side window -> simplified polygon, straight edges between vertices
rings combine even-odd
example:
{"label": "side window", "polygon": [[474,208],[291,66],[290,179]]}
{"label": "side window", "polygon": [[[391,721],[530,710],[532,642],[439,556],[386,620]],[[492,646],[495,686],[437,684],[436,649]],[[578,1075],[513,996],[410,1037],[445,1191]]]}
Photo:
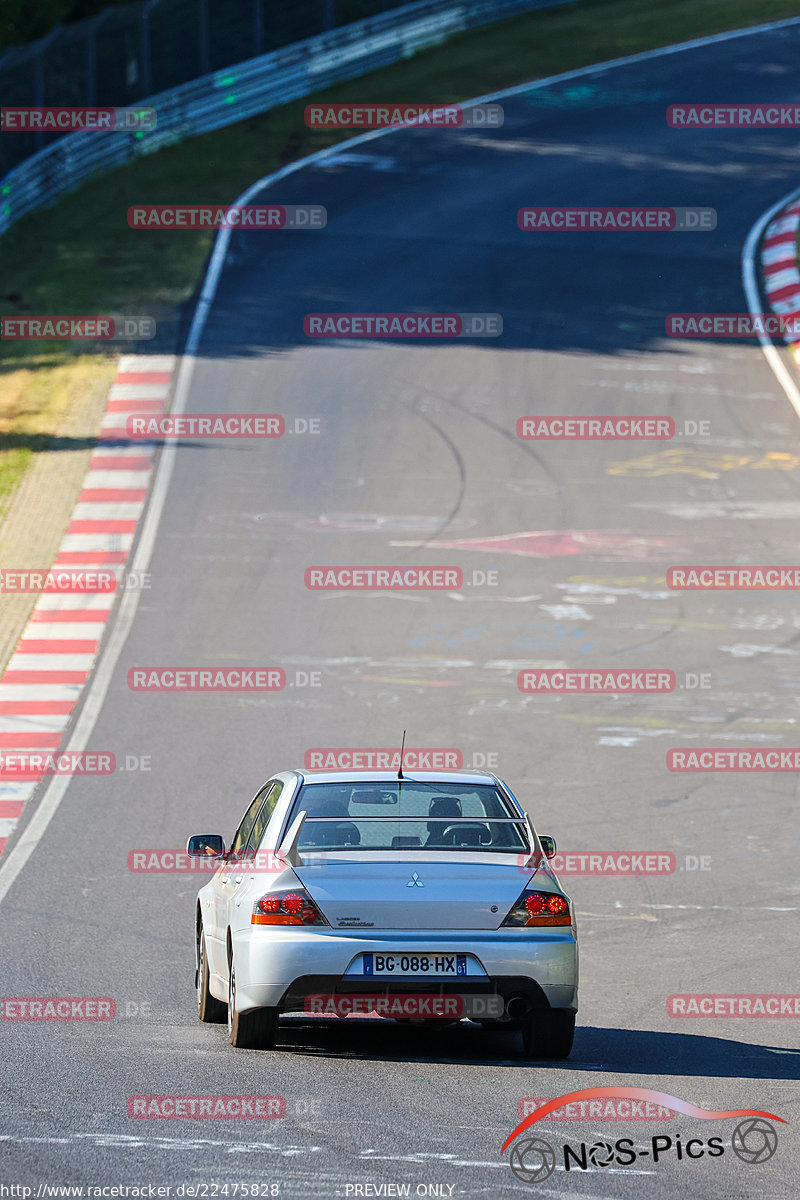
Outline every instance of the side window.
{"label": "side window", "polygon": [[230,848],[232,852],[239,853],[245,845],[251,832],[260,807],[271,785],[271,783],[262,788],[249,807],[240,825],[235,834]]}
{"label": "side window", "polygon": [[247,840],[246,851],[254,851],[258,849],[261,839],[283,789],[283,782],[276,781],[268,787],[266,793],[262,792],[263,801]]}

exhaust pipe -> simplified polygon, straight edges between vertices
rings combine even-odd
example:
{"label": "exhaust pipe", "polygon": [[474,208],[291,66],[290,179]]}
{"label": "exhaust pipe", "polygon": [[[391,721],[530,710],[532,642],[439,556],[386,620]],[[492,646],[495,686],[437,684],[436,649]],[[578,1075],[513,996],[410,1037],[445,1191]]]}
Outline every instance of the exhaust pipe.
{"label": "exhaust pipe", "polygon": [[525,997],[518,995],[513,995],[506,1001],[506,1014],[509,1019],[517,1019],[523,1016],[527,1010],[528,1005]]}

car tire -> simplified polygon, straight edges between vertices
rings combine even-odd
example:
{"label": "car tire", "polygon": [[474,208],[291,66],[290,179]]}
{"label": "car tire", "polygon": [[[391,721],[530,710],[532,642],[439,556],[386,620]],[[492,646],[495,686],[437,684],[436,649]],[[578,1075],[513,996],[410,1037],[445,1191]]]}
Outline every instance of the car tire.
{"label": "car tire", "polygon": [[277,1038],[279,1009],[275,1008],[259,1008],[246,1013],[237,1012],[235,1006],[235,997],[236,991],[234,963],[231,961],[229,972],[228,1027],[229,1040],[232,1046],[240,1048],[269,1050],[274,1048]]}
{"label": "car tire", "polygon": [[196,972],[197,1009],[200,1021],[206,1023],[223,1023],[226,1019],[226,1005],[211,994],[209,986],[209,969],[203,929],[201,925],[198,938],[198,966]]}
{"label": "car tire", "polygon": [[575,1027],[575,1012],[565,1009],[535,1009],[521,1021],[521,1027],[524,1057],[532,1059],[565,1059],[569,1056],[573,1044]]}

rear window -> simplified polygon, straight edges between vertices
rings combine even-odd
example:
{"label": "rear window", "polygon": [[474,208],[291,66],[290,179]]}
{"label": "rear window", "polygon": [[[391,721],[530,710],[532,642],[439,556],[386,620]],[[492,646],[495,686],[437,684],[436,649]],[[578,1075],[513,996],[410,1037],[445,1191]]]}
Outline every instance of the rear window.
{"label": "rear window", "polygon": [[424,783],[412,780],[385,782],[305,783],[293,802],[290,823],[302,809],[308,814],[300,836],[299,848],[386,850],[465,850],[516,853],[527,848],[524,822],[508,800],[492,785],[469,785],[461,783]]}

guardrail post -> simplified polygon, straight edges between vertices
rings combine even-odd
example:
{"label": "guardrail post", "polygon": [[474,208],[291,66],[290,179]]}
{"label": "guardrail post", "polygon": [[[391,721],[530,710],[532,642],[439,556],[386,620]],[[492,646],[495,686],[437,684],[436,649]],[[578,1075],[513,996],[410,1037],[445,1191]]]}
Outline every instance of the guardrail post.
{"label": "guardrail post", "polygon": [[86,72],[87,76],[86,87],[86,106],[92,108],[96,103],[96,52],[95,21],[88,23],[86,41]]}
{"label": "guardrail post", "polygon": [[[42,107],[44,104],[44,75],[43,48],[38,47],[34,59],[34,101],[35,107]],[[35,135],[35,143],[38,151],[44,146],[44,133],[40,128]]]}
{"label": "guardrail post", "polygon": [[97,102],[97,73],[96,36],[98,28],[106,18],[110,10],[106,9],[94,18],[86,22],[86,69],[87,73],[86,92],[86,107],[94,107]]}
{"label": "guardrail post", "polygon": [[149,0],[141,6],[140,15],[140,36],[141,84],[139,95],[148,96],[152,92],[150,41],[150,25],[149,21],[150,11],[154,4],[155,0]]}
{"label": "guardrail post", "polygon": [[200,76],[210,73],[208,35],[208,0],[198,0],[198,39]]}
{"label": "guardrail post", "polygon": [[335,26],[334,4],[332,0],[324,0],[324,27],[326,32],[331,31]]}
{"label": "guardrail post", "polygon": [[262,54],[264,47],[264,21],[262,0],[253,0],[253,18],[254,40],[256,55]]}
{"label": "guardrail post", "polygon": [[[34,78],[35,106],[40,108],[45,106],[45,90],[44,53],[51,43],[61,32],[61,26],[57,25],[44,37],[32,45],[30,49],[34,57]],[[45,137],[43,129],[38,129],[35,135],[37,150],[42,149],[45,143]]]}

